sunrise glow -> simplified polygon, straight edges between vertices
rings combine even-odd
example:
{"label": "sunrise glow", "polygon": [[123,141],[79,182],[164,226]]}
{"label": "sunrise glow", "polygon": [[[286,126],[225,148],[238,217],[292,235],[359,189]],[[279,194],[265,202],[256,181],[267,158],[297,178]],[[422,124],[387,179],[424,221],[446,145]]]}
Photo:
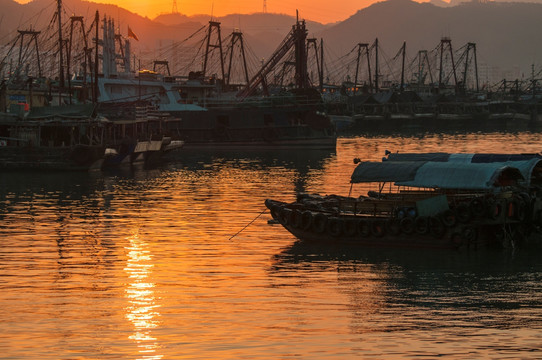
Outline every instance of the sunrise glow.
{"label": "sunrise glow", "polygon": [[[326,1],[296,0],[298,1],[286,0],[262,0],[258,1],[240,0],[227,0],[223,1],[205,0],[201,1],[189,0],[177,0],[176,5],[179,12],[184,15],[209,14],[216,16],[222,16],[237,13],[248,14],[253,13],[264,12],[264,5],[268,13],[282,13],[295,15],[296,9],[300,11],[305,18],[325,23],[343,20],[353,14],[358,10],[367,6],[374,2],[374,0],[343,0],[340,7],[334,7],[331,2]],[[144,0],[135,1],[125,0],[104,0],[95,2],[112,3],[130,10],[141,15],[153,18],[162,13],[171,13],[174,9],[173,4],[173,0],[160,0],[156,1]]]}
{"label": "sunrise glow", "polygon": [[[231,14],[248,14],[264,12],[286,14],[295,16],[297,9],[302,18],[326,24],[344,20],[364,8],[379,0],[344,0],[340,2],[340,6],[333,2],[321,0],[261,0],[257,1],[241,0],[224,0],[220,1],[208,0],[158,0],[154,1],[148,0],[97,0],[92,2],[117,5],[139,15],[148,17],[152,19],[161,14],[173,13],[176,8],[179,13],[189,16],[201,14],[207,14],[219,17]],[[20,3],[28,3],[28,0],[16,0]]]}

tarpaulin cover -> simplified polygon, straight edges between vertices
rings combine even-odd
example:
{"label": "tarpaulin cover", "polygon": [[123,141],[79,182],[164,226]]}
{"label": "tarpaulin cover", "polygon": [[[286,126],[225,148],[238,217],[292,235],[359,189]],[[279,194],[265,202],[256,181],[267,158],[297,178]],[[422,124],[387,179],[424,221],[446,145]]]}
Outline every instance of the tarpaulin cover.
{"label": "tarpaulin cover", "polygon": [[[505,165],[501,163],[480,163],[474,164],[470,163],[450,162],[427,162],[417,169],[414,179],[402,181],[397,181],[396,185],[404,186],[449,189],[489,190],[504,184],[496,182],[498,181],[505,181],[507,185],[524,178],[517,168]],[[389,162],[390,165],[403,163],[401,162]]]}
{"label": "tarpaulin cover", "polygon": [[533,177],[533,170],[537,167],[542,168],[542,155],[538,154],[488,154],[438,153],[397,153],[389,155],[386,161],[395,162],[429,161],[434,162],[444,162],[481,164],[492,163],[499,167],[513,167],[519,169],[527,185],[531,185],[531,181]]}
{"label": "tarpaulin cover", "polygon": [[413,162],[406,162],[361,162],[354,171],[351,177],[351,183],[378,182],[393,182],[414,180],[416,172],[424,163],[419,161]]}

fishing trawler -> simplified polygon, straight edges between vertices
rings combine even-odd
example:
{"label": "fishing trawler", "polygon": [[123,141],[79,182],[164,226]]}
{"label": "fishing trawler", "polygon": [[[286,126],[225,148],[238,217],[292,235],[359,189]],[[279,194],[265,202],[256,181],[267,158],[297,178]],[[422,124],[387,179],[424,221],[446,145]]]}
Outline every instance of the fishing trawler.
{"label": "fishing trawler", "polygon": [[[323,103],[318,91],[309,88],[306,72],[306,66],[300,68],[300,81],[296,90],[272,96],[255,95],[258,90],[266,92],[265,78],[291,48],[304,47],[295,53],[304,53],[306,35],[305,22],[298,20],[279,49],[253,78],[240,92],[228,91],[225,80],[206,75],[204,70],[192,72],[187,76],[171,76],[167,61],[156,61],[153,70],[132,71],[130,64],[130,42],[126,39],[123,45],[123,64],[120,72],[117,68],[115,50],[115,36],[113,20],[106,20],[103,27],[104,47],[103,71],[105,76],[97,78],[97,86],[99,109],[115,104],[119,112],[137,102],[146,101],[156,108],[156,112],[182,120],[166,130],[173,133],[189,147],[197,146],[210,147],[236,147],[264,149],[277,149],[294,147],[324,149],[335,149],[336,141],[335,129],[328,116],[323,113]],[[156,71],[158,65],[167,69],[167,76]],[[295,62],[306,62],[306,56],[297,58]],[[209,26],[219,26],[219,23],[211,22]],[[108,118],[115,118],[114,114],[108,113]]]}

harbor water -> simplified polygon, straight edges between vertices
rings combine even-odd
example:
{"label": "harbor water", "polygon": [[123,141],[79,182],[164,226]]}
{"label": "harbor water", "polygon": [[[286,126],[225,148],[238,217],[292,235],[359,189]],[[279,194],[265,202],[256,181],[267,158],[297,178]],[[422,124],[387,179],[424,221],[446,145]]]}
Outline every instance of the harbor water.
{"label": "harbor water", "polygon": [[[380,161],[386,150],[404,152],[541,152],[542,133],[523,133],[428,134],[413,136],[362,136],[339,138],[336,151],[303,150],[271,152],[181,150],[173,160],[154,169],[135,168],[93,173],[58,173],[10,172],[0,173],[0,359],[399,359],[403,358],[496,359],[542,359],[542,250],[516,248],[451,251],[365,248],[338,244],[311,244],[300,242],[280,226],[267,223],[271,218],[263,203],[267,197],[291,202],[298,191],[348,195],[354,158]],[[368,190],[353,188],[355,195]]]}

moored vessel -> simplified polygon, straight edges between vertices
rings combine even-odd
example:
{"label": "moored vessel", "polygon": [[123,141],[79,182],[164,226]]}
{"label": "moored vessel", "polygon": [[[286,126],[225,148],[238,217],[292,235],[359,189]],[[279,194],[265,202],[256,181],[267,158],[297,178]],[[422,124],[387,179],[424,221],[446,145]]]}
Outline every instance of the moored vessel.
{"label": "moored vessel", "polygon": [[12,113],[1,113],[0,118],[0,168],[6,169],[29,170],[75,170],[80,171],[99,170],[103,163],[105,148],[104,138],[105,124],[104,119],[95,116],[93,105],[72,105],[57,107],[36,107],[23,117]]}
{"label": "moored vessel", "polygon": [[[265,203],[275,220],[300,240],[336,243],[345,242],[368,246],[442,248],[457,248],[491,246],[514,246],[536,242],[542,223],[542,202],[539,191],[542,167],[540,156],[517,161],[476,163],[423,161],[404,161],[360,162],[351,176],[351,184],[366,183],[378,184],[377,188],[360,197],[335,195],[298,194],[296,201],[291,203],[268,199]],[[383,191],[390,184],[390,190]]]}

